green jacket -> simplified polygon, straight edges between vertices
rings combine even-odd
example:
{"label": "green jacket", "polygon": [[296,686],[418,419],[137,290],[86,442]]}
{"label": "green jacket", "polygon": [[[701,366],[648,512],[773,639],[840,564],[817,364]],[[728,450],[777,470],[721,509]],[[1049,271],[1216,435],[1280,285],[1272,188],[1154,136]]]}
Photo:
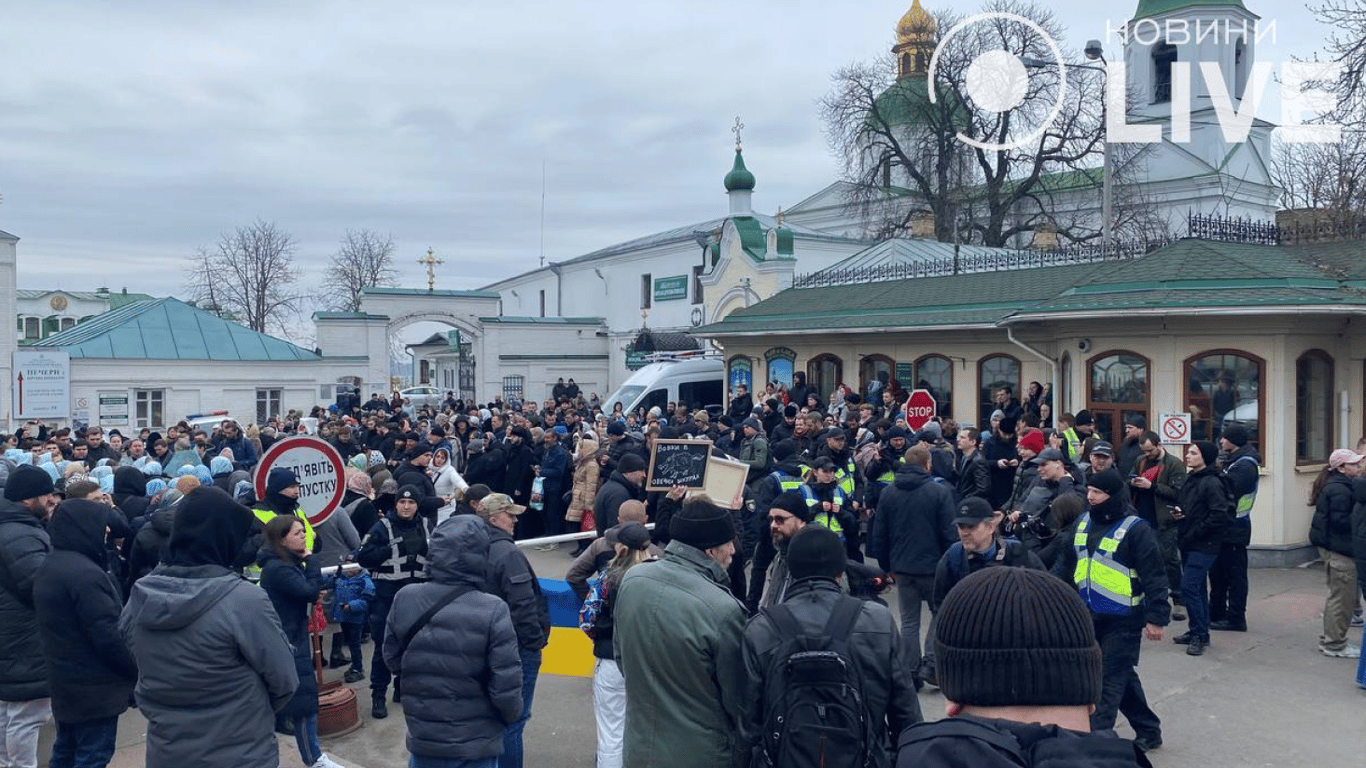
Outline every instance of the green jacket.
{"label": "green jacket", "polygon": [[676,540],[669,542],[662,560],[633,567],[624,575],[614,606],[614,656],[625,679],[628,701],[623,763],[634,768],[743,768],[748,765],[739,728],[745,713],[744,693],[746,680],[742,646],[747,614],[728,590],[726,572],[702,551]]}

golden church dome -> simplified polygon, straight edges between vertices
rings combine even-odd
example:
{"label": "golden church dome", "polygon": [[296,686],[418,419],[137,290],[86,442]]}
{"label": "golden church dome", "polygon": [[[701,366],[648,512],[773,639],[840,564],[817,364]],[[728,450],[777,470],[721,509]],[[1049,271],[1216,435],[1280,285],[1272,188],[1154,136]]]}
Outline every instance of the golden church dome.
{"label": "golden church dome", "polygon": [[897,26],[898,44],[919,43],[934,43],[937,26],[934,18],[923,9],[920,0],[914,0],[912,7],[903,15]]}

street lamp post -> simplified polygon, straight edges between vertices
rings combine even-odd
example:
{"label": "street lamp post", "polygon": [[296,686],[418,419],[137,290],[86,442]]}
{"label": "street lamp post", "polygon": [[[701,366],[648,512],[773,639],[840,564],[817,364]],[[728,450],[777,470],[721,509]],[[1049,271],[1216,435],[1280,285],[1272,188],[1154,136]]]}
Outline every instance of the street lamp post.
{"label": "street lamp post", "polygon": [[[1112,248],[1113,188],[1113,177],[1112,154],[1108,139],[1107,125],[1109,101],[1108,90],[1109,85],[1108,64],[1104,56],[1101,41],[1093,39],[1087,42],[1084,52],[1089,61],[1099,61],[1100,66],[1091,66],[1058,62],[1062,66],[1074,69],[1083,69],[1101,72],[1105,78],[1105,87],[1102,92],[1101,137],[1103,145],[1102,190],[1102,249],[1107,255]],[[1020,61],[1025,67],[1040,68],[1054,65],[1053,63],[1030,57],[1021,56]]]}

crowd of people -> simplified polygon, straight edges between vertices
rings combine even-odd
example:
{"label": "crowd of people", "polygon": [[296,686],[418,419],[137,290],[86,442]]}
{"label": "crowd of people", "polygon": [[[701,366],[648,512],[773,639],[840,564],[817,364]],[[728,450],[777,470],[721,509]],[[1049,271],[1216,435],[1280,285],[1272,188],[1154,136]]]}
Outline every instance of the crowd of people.
{"label": "crowd of people", "polygon": [[[313,635],[324,621],[335,626],[318,653],[351,684],[367,679],[362,644],[370,642],[371,717],[387,718],[389,701],[402,702],[413,766],[518,766],[550,623],[546,598],[519,541],[582,531],[578,545],[544,543],[543,550],[569,549],[568,582],[582,601],[581,628],[592,637],[598,766],[967,764],[1003,742],[1032,754],[1089,755],[1096,764],[1141,765],[1163,737],[1136,673],[1141,640],[1160,641],[1171,621],[1188,621],[1174,641],[1201,656],[1215,631],[1247,631],[1247,557],[1260,457],[1238,424],[1173,456],[1137,414],[1128,417],[1117,445],[1098,438],[1089,412],[1052,416],[1047,387],[1032,388],[1026,408],[1005,388],[983,430],[942,418],[908,429],[897,382],[882,382],[876,403],[840,390],[825,402],[798,377],[786,391],[751,396],[742,385],[720,414],[690,402],[626,414],[561,383],[546,401],[467,403],[452,395],[435,407],[346,391],[334,404],[244,427],[232,418],[204,429],[182,422],[159,433],[28,425],[7,439],[0,461],[0,698],[5,765],[36,766],[37,729],[51,717],[59,732],[50,765],[105,765],[113,753],[118,716],[132,703],[148,718],[147,765],[277,766],[274,731],[293,734],[304,766],[335,766],[318,744]],[[1330,589],[1321,648],[1328,656],[1358,657],[1347,636],[1366,571],[1366,452],[1337,450],[1315,488],[1314,540],[1328,567]],[[715,453],[748,464],[744,507],[729,510],[681,488],[647,493],[645,481],[654,440],[706,439]],[[298,511],[299,479],[286,469],[271,470],[257,499],[251,472],[275,439],[300,432],[331,442],[346,462],[343,506],[316,526]],[[956,718],[924,724],[916,691],[939,686]],[[877,595],[896,583],[899,624]],[[1121,712],[1138,735],[1130,743],[1111,732]]]}

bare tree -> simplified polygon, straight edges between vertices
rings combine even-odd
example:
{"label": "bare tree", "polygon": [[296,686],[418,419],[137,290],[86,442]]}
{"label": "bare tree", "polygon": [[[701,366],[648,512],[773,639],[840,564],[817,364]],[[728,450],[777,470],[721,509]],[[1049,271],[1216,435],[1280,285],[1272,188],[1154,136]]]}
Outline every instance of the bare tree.
{"label": "bare tree", "polygon": [[1339,64],[1341,69],[1336,81],[1319,84],[1330,90],[1337,98],[1337,108],[1333,117],[1343,124],[1361,126],[1366,120],[1366,0],[1327,0],[1319,5],[1310,5],[1309,10],[1330,30],[1324,42],[1329,61]]}
{"label": "bare tree", "polygon": [[394,244],[391,235],[383,235],[368,229],[347,230],[331,260],[325,276],[324,296],[329,306],[341,311],[355,312],[360,310],[362,289],[369,287],[394,285],[399,275],[393,265]]}
{"label": "bare tree", "polygon": [[[936,238],[1003,246],[1046,225],[1073,241],[1098,237],[1098,227],[1060,224],[1050,186],[1061,172],[1096,172],[1103,150],[1101,72],[1068,68],[1065,83],[1047,39],[1064,40],[1064,26],[1047,6],[1025,0],[988,0],[983,11],[1017,15],[1034,21],[1047,35],[1009,18],[980,19],[946,40],[946,33],[964,17],[951,11],[937,13],[936,65],[932,83],[923,76],[897,77],[890,59],[851,65],[836,72],[834,89],[821,103],[828,141],[844,167],[844,180],[851,185],[850,202],[875,221],[872,236],[904,235],[913,216],[924,211],[934,215]],[[1049,62],[1049,66],[1034,69],[1023,82],[1009,83],[1008,73],[1000,75],[1006,88],[1018,88],[1015,108],[996,111],[972,98],[982,94],[981,80],[969,87],[974,62],[985,51],[1003,51],[1006,59],[1024,58]]]}
{"label": "bare tree", "polygon": [[1278,142],[1273,149],[1271,170],[1273,179],[1282,190],[1282,207],[1293,210],[1316,209],[1330,219],[1351,220],[1366,214],[1366,143],[1360,133],[1345,131],[1339,143],[1327,144]]}
{"label": "bare tree", "polygon": [[200,306],[233,319],[258,332],[288,333],[287,322],[298,314],[303,296],[297,289],[299,271],[292,260],[297,247],[292,236],[273,223],[258,219],[253,223],[222,234],[214,248],[198,248],[187,274],[185,288],[190,298]]}

